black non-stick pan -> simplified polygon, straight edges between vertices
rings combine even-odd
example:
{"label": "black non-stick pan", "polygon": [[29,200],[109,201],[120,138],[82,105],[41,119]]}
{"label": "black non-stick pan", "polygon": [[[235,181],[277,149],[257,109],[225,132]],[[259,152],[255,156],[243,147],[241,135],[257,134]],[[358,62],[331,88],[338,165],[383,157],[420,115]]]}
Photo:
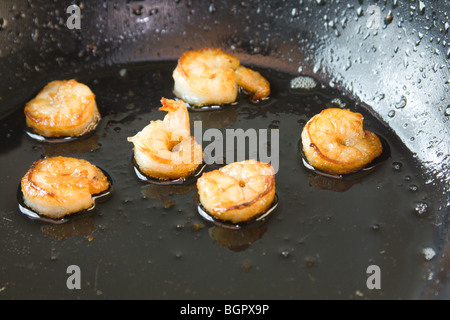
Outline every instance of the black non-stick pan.
{"label": "black non-stick pan", "polygon": [[[186,1],[5,1],[0,2],[0,184],[0,299],[449,299],[449,215],[450,51],[448,14],[450,7],[447,1],[330,1]],[[263,146],[280,160],[276,180],[278,207],[261,223],[234,231],[206,220],[198,212],[196,183],[162,186],[139,180],[133,167],[132,146],[127,140],[151,121],[164,118],[159,110],[161,97],[174,98],[172,72],[184,50],[216,46],[239,57],[242,63],[259,71],[271,82],[271,98],[254,104],[243,91],[237,103],[217,111],[190,111],[192,125],[201,123],[201,130],[257,130],[270,136]],[[18,188],[20,180],[34,161],[57,154],[90,160],[109,174],[115,187],[109,198],[96,204],[95,209],[62,225],[31,219],[19,210]],[[315,114],[328,107],[346,108],[364,114],[366,128],[379,134],[386,146],[383,156],[370,171],[338,181],[305,168],[298,145],[304,124]],[[75,78],[93,90],[103,119],[93,134],[77,141],[55,144],[37,141],[27,135],[23,107],[49,81]],[[294,88],[291,81],[300,76],[314,86]],[[204,170],[213,170],[221,165],[213,163]]]}

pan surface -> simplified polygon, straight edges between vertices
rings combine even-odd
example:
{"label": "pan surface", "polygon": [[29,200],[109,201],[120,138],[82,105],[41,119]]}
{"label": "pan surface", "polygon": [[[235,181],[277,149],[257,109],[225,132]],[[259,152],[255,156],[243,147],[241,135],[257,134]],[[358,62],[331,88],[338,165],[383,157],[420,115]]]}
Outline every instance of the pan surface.
{"label": "pan surface", "polygon": [[[342,4],[332,1],[282,5],[278,9],[264,6],[258,1],[232,5],[204,2],[198,7],[183,1],[144,1],[123,4],[95,3],[81,8],[87,25],[79,31],[68,33],[60,19],[67,17],[61,9],[57,12],[48,4],[2,4],[7,13],[0,35],[13,44],[19,20],[49,13],[54,24],[35,23],[25,32],[39,30],[37,36],[21,40],[24,48],[30,40],[36,44],[22,53],[12,46],[2,50],[2,74],[16,75],[2,90],[2,119],[0,125],[0,157],[1,179],[0,237],[1,241],[0,298],[87,299],[143,298],[152,299],[411,299],[427,297],[445,297],[444,283],[448,276],[446,261],[448,211],[446,137],[448,121],[442,108],[440,115],[433,118],[435,110],[410,105],[420,90],[404,90],[408,106],[401,106],[403,90],[394,85],[395,93],[380,90],[390,84],[373,81],[384,70],[399,62],[406,69],[401,76],[408,78],[412,67],[429,60],[428,50],[405,50],[408,59],[398,58],[383,32],[394,26],[404,32],[408,19],[398,28],[399,14],[414,10],[401,4],[379,6],[383,15],[392,10],[395,19],[378,30],[364,30],[369,15],[360,13],[377,2]],[[221,46],[237,54],[245,64],[253,65],[271,81],[273,92],[269,100],[253,105],[243,93],[238,104],[219,111],[190,113],[192,125],[201,123],[203,132],[216,127],[225,135],[227,129],[266,130],[269,135],[279,133],[279,170],[276,175],[278,206],[263,224],[243,230],[222,229],[198,215],[195,184],[159,186],[143,182],[136,176],[132,162],[132,145],[126,140],[152,121],[165,116],[158,110],[161,97],[173,98],[172,74],[178,55],[186,49],[205,45]],[[86,159],[106,170],[114,182],[114,192],[89,215],[62,225],[55,225],[32,220],[20,213],[16,196],[18,183],[34,160],[53,155],[67,155]],[[345,107],[364,114],[366,128],[379,134],[389,146],[389,152],[377,166],[367,174],[342,181],[327,178],[310,171],[303,165],[298,149],[301,130],[310,117],[329,106]],[[94,92],[103,117],[95,133],[87,138],[63,144],[48,144],[35,141],[25,133],[23,106],[48,81],[63,77],[76,79],[88,85]],[[293,90],[289,83],[300,74],[314,76],[318,86],[309,90]],[[67,267],[77,265],[81,271],[81,290],[69,290]],[[350,37],[363,48],[362,59],[346,59],[348,49],[342,44]],[[381,273],[381,289],[370,289],[367,283],[371,266],[378,266]],[[396,57],[383,60],[384,66],[371,68],[371,76],[364,76],[368,60],[378,55]],[[241,32],[228,28],[233,19],[244,20],[255,29]],[[308,28],[328,35],[309,45],[301,38],[315,40]],[[435,21],[443,10],[421,2]],[[333,27],[334,16],[345,16],[343,12],[351,12],[354,19],[341,20]],[[447,61],[439,64],[434,77],[445,76]],[[444,141],[426,146],[424,141],[433,134]],[[418,1],[412,16],[426,20]],[[445,106],[447,93],[430,96]],[[97,15],[107,22],[107,28],[93,23]],[[359,22],[361,33],[348,30]],[[24,67],[15,67],[14,53]],[[230,13],[221,18],[216,15],[217,10]],[[283,31],[283,19],[291,22]],[[125,23],[111,26],[114,19]],[[268,150],[276,150],[276,145],[267,145]],[[423,84],[431,80],[421,75]],[[428,128],[430,123],[437,124],[435,129]]]}
{"label": "pan surface", "polygon": [[[427,210],[429,192],[417,163],[391,130],[370,113],[365,107],[322,85],[306,91],[290,89],[291,75],[268,69],[262,70],[272,84],[273,93],[270,99],[259,104],[250,104],[243,95],[238,104],[219,111],[190,113],[192,122],[201,122],[203,131],[212,128],[229,129],[267,129],[271,132],[279,131],[279,169],[276,177],[279,206],[264,224],[249,229],[233,230],[214,225],[202,218],[196,210],[196,184],[163,186],[142,182],[135,175],[131,161],[132,147],[126,140],[153,120],[162,119],[163,113],[158,111],[160,97],[173,97],[171,74],[176,62],[175,61],[127,65],[98,72],[91,77],[78,79],[92,88],[96,94],[99,108],[104,116],[95,134],[82,140],[61,144],[38,143],[25,134],[23,111],[19,110],[5,121],[1,131],[3,141],[1,166],[6,174],[1,190],[6,200],[2,222],[2,261],[15,261],[2,269],[5,297],[79,298],[219,298],[294,299],[317,298],[416,298],[429,274],[423,250],[434,250],[433,230]],[[18,213],[14,187],[34,160],[55,155],[82,157],[105,169],[114,179],[114,191],[108,201],[98,204],[95,214],[63,225],[55,225],[33,221]],[[385,160],[365,176],[341,181],[321,176],[305,168],[299,158],[298,145],[301,130],[308,119],[328,106],[345,107],[364,114],[366,128],[377,133],[388,142],[390,151]],[[73,292],[65,288],[66,268],[74,263],[83,271],[83,290]],[[366,284],[368,266],[378,265],[383,272],[382,290],[369,290]]]}

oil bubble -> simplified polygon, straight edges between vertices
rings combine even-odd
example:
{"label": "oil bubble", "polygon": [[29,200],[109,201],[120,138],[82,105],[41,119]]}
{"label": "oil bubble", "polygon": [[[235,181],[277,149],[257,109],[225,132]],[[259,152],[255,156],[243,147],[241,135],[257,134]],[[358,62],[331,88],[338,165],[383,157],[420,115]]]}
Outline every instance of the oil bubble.
{"label": "oil bubble", "polygon": [[394,162],[392,165],[395,171],[397,171],[401,170],[402,166],[403,166],[402,163],[398,162]]}
{"label": "oil bubble", "polygon": [[430,261],[435,257],[436,253],[433,248],[424,248],[422,251],[423,256],[426,261]]}
{"label": "oil bubble", "polygon": [[8,24],[8,21],[4,18],[0,18],[0,30],[2,30],[6,28]]}
{"label": "oil bubble", "polygon": [[428,213],[429,209],[429,205],[426,202],[418,201],[414,203],[413,206],[415,214],[419,216],[424,216]]}
{"label": "oil bubble", "polygon": [[376,223],[372,225],[372,230],[378,232],[380,229],[380,225]]}
{"label": "oil bubble", "polygon": [[288,250],[282,250],[280,253],[283,258],[288,258],[290,254]]}
{"label": "oil bubble", "polygon": [[314,89],[317,85],[317,84],[316,80],[308,76],[299,76],[291,80],[290,84],[290,88],[293,89],[301,89],[305,90]]}

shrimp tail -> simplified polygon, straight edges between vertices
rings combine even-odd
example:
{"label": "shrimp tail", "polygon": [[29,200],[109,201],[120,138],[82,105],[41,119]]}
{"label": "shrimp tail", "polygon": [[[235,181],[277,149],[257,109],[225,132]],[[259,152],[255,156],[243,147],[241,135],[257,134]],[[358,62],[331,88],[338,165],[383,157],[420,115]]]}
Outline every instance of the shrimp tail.
{"label": "shrimp tail", "polygon": [[181,100],[178,101],[164,98],[162,98],[161,101],[162,107],[159,108],[160,111],[173,112],[174,112],[180,109],[181,108],[183,108],[184,102]]}

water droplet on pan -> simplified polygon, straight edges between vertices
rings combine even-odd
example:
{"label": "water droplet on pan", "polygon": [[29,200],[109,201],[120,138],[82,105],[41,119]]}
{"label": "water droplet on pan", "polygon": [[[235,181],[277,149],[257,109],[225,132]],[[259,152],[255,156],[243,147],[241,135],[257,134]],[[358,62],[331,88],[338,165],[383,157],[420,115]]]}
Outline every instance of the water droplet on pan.
{"label": "water droplet on pan", "polygon": [[364,15],[364,11],[363,11],[362,7],[359,7],[357,10],[357,16],[360,17]]}
{"label": "water droplet on pan", "polygon": [[402,96],[399,102],[396,103],[395,106],[396,109],[402,109],[406,106],[407,102],[407,100],[405,96]]}
{"label": "water droplet on pan", "polygon": [[422,14],[426,13],[425,12],[426,7],[423,1],[419,1],[419,12]]}
{"label": "water droplet on pan", "polygon": [[446,116],[450,116],[450,105],[448,106],[447,107],[444,112],[445,117]]}

